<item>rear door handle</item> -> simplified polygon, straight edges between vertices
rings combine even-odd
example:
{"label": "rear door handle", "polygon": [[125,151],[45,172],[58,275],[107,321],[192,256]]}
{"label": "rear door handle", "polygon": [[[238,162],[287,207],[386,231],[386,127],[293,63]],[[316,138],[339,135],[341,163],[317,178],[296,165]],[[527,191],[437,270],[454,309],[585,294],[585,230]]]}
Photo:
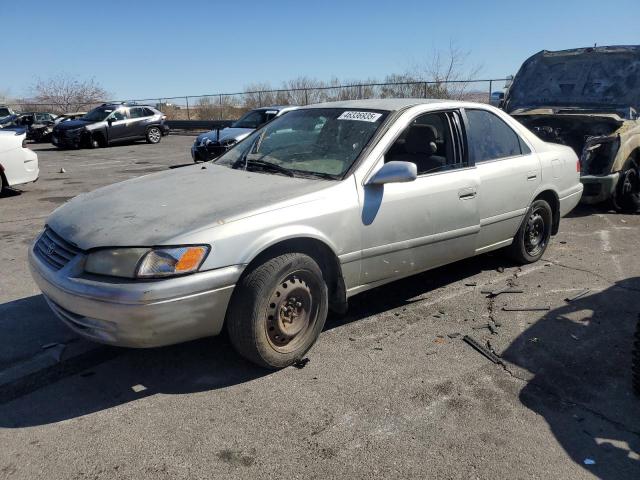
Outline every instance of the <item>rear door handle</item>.
{"label": "rear door handle", "polygon": [[471,187],[467,188],[461,189],[458,192],[458,194],[460,199],[463,200],[471,199],[475,197],[477,193],[475,188]]}

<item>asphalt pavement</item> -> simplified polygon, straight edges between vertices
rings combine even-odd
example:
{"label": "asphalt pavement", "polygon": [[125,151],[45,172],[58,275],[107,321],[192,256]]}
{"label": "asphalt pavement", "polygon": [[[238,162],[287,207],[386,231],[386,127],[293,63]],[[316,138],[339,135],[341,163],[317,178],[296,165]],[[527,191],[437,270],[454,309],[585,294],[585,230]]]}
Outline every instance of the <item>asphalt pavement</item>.
{"label": "asphalt pavement", "polygon": [[[486,479],[573,478],[640,479],[640,399],[632,394],[630,364],[633,332],[640,313],[640,215],[620,215],[604,208],[580,207],[563,221],[542,261],[520,268],[498,252],[459,262],[353,297],[346,317],[331,316],[305,367],[272,372],[261,370],[237,356],[224,336],[159,349],[139,350],[100,346],[81,339],[64,328],[47,308],[28,272],[26,251],[52,210],[74,196],[114,182],[190,163],[191,136],[168,136],[158,146],[141,143],[94,150],[60,151],[48,145],[35,145],[41,168],[41,180],[0,196],[0,478],[122,479],[129,478],[417,478]],[[501,357],[496,364],[463,340],[466,334]],[[519,289],[490,298],[482,290]]]}

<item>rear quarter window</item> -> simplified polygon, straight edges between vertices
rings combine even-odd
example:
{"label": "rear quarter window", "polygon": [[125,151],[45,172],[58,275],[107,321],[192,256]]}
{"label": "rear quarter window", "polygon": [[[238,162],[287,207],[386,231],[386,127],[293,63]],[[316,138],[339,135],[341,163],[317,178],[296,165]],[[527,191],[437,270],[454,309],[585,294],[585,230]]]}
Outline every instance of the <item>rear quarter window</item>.
{"label": "rear quarter window", "polygon": [[496,115],[486,110],[479,110],[467,109],[465,111],[467,119],[467,132],[470,157],[475,163],[479,163],[498,159],[531,153],[527,146],[512,128]]}

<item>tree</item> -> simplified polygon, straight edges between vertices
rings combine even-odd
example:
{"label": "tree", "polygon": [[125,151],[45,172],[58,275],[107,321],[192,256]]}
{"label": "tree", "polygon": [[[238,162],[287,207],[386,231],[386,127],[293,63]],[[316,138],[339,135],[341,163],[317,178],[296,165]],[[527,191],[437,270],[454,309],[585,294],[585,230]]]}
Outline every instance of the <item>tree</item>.
{"label": "tree", "polygon": [[38,79],[32,88],[33,92],[34,102],[49,105],[52,110],[60,113],[85,110],[89,109],[96,105],[106,101],[108,94],[102,86],[92,78],[83,80],[75,78],[67,74],[62,74],[46,79]]}

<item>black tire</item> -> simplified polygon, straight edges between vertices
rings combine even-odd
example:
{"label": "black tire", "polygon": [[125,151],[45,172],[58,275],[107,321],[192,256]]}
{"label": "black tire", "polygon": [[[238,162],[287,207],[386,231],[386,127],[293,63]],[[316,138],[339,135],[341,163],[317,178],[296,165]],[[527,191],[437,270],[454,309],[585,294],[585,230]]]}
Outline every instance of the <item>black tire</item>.
{"label": "black tire", "polygon": [[549,243],[553,222],[553,215],[550,205],[544,200],[540,199],[534,201],[526,213],[525,219],[520,227],[508,252],[512,259],[519,263],[524,264],[533,263],[539,260],[543,255]]}
{"label": "black tire", "polygon": [[625,162],[618,181],[612,201],[614,207],[617,211],[627,213],[635,213],[640,211],[640,162],[633,157],[629,157]]}
{"label": "black tire", "polygon": [[146,139],[147,143],[153,144],[157,144],[161,142],[162,134],[160,128],[156,126],[152,126],[147,129],[146,135]]}
{"label": "black tire", "polygon": [[1,196],[7,186],[5,182],[5,180],[4,175],[0,174],[0,194]]}
{"label": "black tire", "polygon": [[243,356],[261,367],[273,369],[283,368],[292,364],[303,357],[316,341],[324,326],[328,309],[328,290],[322,271],[314,259],[307,255],[299,253],[288,253],[267,260],[244,275],[237,286],[230,303],[226,319],[226,327],[231,341],[237,351]]}
{"label": "black tire", "polygon": [[634,338],[634,342],[632,354],[632,376],[633,388],[636,394],[636,395],[640,396],[640,314],[638,317],[638,322]]}

